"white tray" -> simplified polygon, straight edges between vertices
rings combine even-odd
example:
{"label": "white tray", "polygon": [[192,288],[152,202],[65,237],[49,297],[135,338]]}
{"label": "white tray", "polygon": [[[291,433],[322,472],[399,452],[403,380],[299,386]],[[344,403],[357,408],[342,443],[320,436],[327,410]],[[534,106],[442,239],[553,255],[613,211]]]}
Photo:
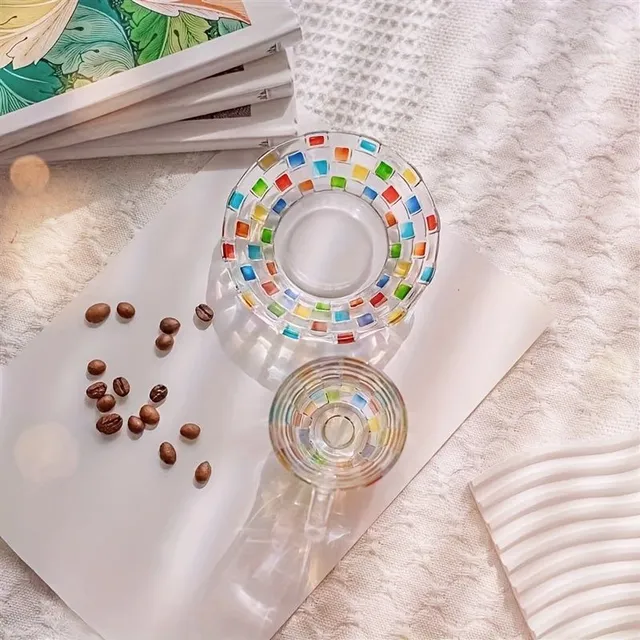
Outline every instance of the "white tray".
{"label": "white tray", "polygon": [[[445,228],[442,233],[440,269],[430,290],[421,298],[407,341],[378,358],[405,396],[410,420],[408,443],[399,464],[378,485],[338,498],[327,543],[311,548],[301,537],[308,488],[279,467],[272,453],[265,424],[275,384],[296,359],[291,341],[273,339],[253,317],[240,329],[231,320],[234,310],[221,299],[216,326],[203,330],[192,324],[193,308],[207,296],[211,256],[219,236],[226,196],[244,168],[257,156],[252,151],[219,154],[4,371],[0,420],[0,536],[82,617],[108,640],[257,640],[269,638],[491,390],[544,329],[550,318],[545,308]],[[108,442],[94,430],[95,412],[84,398],[86,361],[98,357],[109,362],[108,381],[120,374],[131,380],[132,394],[120,409],[125,417],[139,409],[152,385],[163,382],[171,389],[158,427],[134,441],[125,429]],[[113,317],[100,328],[86,328],[82,315],[89,303],[131,300],[139,310],[132,324],[122,324]],[[159,358],[153,348],[159,319],[173,314],[184,322],[172,353]],[[156,450],[164,439],[177,443],[178,462],[173,469],[162,469]],[[201,440],[189,445],[178,443],[177,429],[188,420],[203,426]],[[205,489],[193,487],[194,466],[209,458],[214,474]]]}

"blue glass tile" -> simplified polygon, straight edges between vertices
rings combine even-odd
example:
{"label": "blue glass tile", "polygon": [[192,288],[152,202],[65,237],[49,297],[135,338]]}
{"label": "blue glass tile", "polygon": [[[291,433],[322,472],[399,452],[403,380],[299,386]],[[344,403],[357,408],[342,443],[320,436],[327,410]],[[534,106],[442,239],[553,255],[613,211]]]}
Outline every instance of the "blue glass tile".
{"label": "blue glass tile", "polygon": [[244,265],[240,267],[243,277],[247,281],[252,281],[256,279],[256,275],[254,270],[251,265]]}
{"label": "blue glass tile", "polygon": [[304,154],[299,151],[288,155],[286,160],[291,168],[296,168],[305,164],[306,160]]}
{"label": "blue glass tile", "polygon": [[406,240],[411,239],[415,237],[414,226],[412,222],[404,222],[399,225],[400,231],[400,235],[401,239]]}

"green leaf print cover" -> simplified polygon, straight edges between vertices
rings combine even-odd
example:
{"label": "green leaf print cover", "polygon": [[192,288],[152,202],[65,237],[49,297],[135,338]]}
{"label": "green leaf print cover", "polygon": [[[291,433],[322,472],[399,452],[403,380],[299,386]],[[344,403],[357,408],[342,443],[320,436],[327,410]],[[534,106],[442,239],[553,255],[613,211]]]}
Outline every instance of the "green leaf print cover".
{"label": "green leaf print cover", "polygon": [[241,0],[109,0],[1,0],[0,5],[0,116],[50,98],[228,34],[249,25],[249,19]]}

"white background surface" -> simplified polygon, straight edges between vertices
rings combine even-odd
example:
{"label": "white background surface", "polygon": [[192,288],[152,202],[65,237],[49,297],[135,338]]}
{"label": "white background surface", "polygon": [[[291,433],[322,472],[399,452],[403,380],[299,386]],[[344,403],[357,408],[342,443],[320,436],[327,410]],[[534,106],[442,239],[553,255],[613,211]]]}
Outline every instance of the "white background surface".
{"label": "white background surface", "polygon": [[[222,268],[218,243],[228,194],[259,153],[248,151],[217,155],[3,372],[0,412],[0,531],[14,550],[77,613],[108,640],[210,640],[269,640],[309,593],[418,472],[550,323],[549,310],[446,228],[442,230],[437,278],[417,303],[413,318],[393,329],[361,339],[351,348],[295,342],[275,333],[238,303],[234,285]],[[311,546],[303,534],[310,488],[279,467],[268,438],[267,419],[274,391],[287,374],[314,357],[334,353],[360,356],[382,366],[404,395],[409,421],[407,445],[399,462],[382,481],[369,488],[336,495],[336,508],[323,542]],[[135,439],[126,430],[107,440],[93,428],[98,413],[83,393],[87,385],[86,363],[98,355],[109,364],[105,381],[123,373],[131,383],[131,394],[116,406],[125,419],[146,401],[149,388],[162,381],[170,394],[160,407],[160,425]],[[112,318],[99,327],[85,327],[84,311],[97,300],[109,300],[114,308],[120,298],[136,303],[138,313],[130,324]],[[171,312],[183,322],[172,351],[159,358],[153,345],[159,320]],[[217,312],[213,326],[193,325],[193,307],[205,298]],[[179,460],[171,470],[161,466],[157,451],[163,440],[175,444]],[[194,491],[193,470],[206,458],[215,472],[207,486]],[[202,435],[193,443],[180,442],[177,429],[187,420],[201,425]],[[328,221],[327,254],[341,229]],[[32,388],[40,389],[39,402],[31,402]],[[247,371],[260,372],[260,385]]]}
{"label": "white background surface", "polygon": [[[393,145],[418,165],[432,189],[443,217],[530,291],[553,304],[557,322],[311,596],[278,636],[279,640],[444,639],[454,638],[521,639],[526,632],[466,487],[470,479],[495,462],[538,445],[638,429],[638,129],[637,6],[632,2],[583,1],[518,3],[474,1],[296,2],[307,41],[299,48],[297,78],[303,102],[334,126],[365,130]],[[162,206],[172,192],[206,161],[206,155],[87,162],[55,168],[49,192],[35,202],[15,198],[6,178],[0,184],[0,360],[6,364]],[[0,638],[85,640],[92,636],[5,547],[0,553]]]}

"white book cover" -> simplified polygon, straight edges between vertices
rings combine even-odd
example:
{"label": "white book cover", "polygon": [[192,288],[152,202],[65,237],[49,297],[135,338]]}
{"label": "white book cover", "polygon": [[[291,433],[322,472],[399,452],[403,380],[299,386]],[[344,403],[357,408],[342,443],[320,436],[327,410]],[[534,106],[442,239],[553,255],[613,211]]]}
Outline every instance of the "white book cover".
{"label": "white book cover", "polygon": [[298,38],[299,30],[295,15],[286,0],[96,0],[1,0],[0,5],[0,151],[127,107],[264,56],[279,43],[286,44]]}
{"label": "white book cover", "polygon": [[1,159],[12,158],[99,139],[204,115],[270,100],[292,96],[292,73],[285,51],[280,51],[276,53],[205,79],[144,101],[126,108],[12,148],[0,155]]}
{"label": "white book cover", "polygon": [[[250,105],[226,112],[218,113],[92,141],[44,151],[38,155],[48,162],[53,162],[115,156],[164,154],[168,153],[246,149],[272,146],[299,134],[296,116],[295,99],[291,97]],[[11,162],[1,158],[0,163]]]}

